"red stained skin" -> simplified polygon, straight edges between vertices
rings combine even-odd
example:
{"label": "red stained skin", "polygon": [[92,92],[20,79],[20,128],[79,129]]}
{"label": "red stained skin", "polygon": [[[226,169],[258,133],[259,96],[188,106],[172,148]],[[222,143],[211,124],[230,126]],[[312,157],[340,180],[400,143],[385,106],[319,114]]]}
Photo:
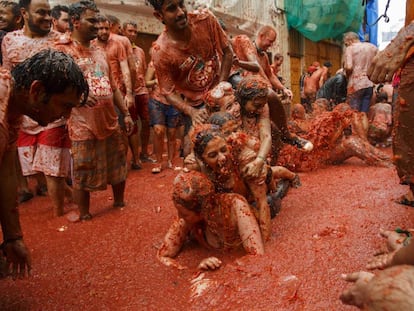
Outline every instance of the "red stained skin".
{"label": "red stained skin", "polygon": [[[126,207],[121,210],[112,208],[112,194],[110,189],[91,194],[92,221],[72,224],[64,217],[54,218],[52,204],[49,197],[37,197],[19,206],[20,216],[26,243],[32,253],[33,265],[32,278],[22,280],[0,279],[0,310],[254,310],[304,310],[311,311],[328,310],[345,311],[351,308],[340,303],[339,294],[350,285],[340,278],[341,274],[362,270],[375,251],[386,244],[378,234],[379,229],[414,228],[414,209],[395,203],[395,199],[407,192],[407,187],[400,185],[394,168],[370,167],[355,159],[350,159],[342,165],[323,168],[301,174],[302,187],[290,190],[282,202],[281,212],[272,222],[272,237],[265,245],[265,256],[246,256],[243,250],[225,253],[205,249],[193,242],[186,243],[177,258],[180,264],[190,267],[183,271],[162,265],[156,258],[156,252],[176,214],[171,198],[173,180],[178,172],[164,169],[161,174],[151,175],[151,164],[144,164],[144,170],[130,172],[125,193]],[[214,255],[224,262],[218,271],[205,271],[205,278],[211,280],[210,286],[199,297],[191,298],[191,280],[197,276],[197,266],[200,259]],[[67,205],[64,212],[76,212],[75,205]],[[175,165],[182,165],[177,159]]]}

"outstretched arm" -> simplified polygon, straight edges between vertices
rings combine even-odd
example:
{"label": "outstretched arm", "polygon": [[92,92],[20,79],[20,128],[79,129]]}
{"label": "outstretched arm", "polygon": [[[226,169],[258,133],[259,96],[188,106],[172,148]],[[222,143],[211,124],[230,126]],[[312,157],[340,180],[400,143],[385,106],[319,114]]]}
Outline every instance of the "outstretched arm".
{"label": "outstretched arm", "polygon": [[405,27],[401,29],[397,35],[385,49],[380,52],[375,56],[367,73],[370,80],[376,83],[388,81],[391,81],[395,72],[401,66],[404,61],[408,51],[414,42],[414,22],[412,22]]}
{"label": "outstretched arm", "polygon": [[178,269],[185,269],[186,267],[179,264],[174,258],[180,251],[183,245],[188,234],[190,229],[185,220],[181,218],[174,221],[164,238],[163,244],[162,244],[157,253],[157,258],[165,265],[174,267]]}

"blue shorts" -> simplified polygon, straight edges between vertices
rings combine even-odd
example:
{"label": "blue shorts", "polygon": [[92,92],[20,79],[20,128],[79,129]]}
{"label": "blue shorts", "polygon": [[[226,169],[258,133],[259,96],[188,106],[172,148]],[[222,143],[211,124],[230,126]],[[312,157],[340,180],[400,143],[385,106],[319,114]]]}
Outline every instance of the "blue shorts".
{"label": "blue shorts", "polygon": [[169,128],[176,128],[180,126],[182,122],[182,114],[171,105],[167,105],[160,102],[150,97],[149,102],[150,126],[159,125],[163,125]]}

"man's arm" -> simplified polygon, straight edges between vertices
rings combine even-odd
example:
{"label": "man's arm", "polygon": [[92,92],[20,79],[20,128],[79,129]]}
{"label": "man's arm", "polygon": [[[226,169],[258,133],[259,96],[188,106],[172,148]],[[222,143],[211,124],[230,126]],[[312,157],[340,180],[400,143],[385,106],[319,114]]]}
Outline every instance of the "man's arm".
{"label": "man's arm", "polygon": [[126,88],[126,95],[125,97],[127,105],[128,108],[133,106],[135,103],[133,96],[133,89],[132,85],[131,74],[128,63],[127,59],[123,59],[125,60],[120,61],[120,66],[124,83]]}
{"label": "man's arm", "polygon": [[180,218],[180,219],[174,221],[174,222],[169,229],[164,238],[164,240],[161,246],[157,252],[157,257],[160,262],[167,266],[172,266],[178,269],[183,269],[187,268],[178,263],[174,258],[180,251],[184,243],[189,231],[189,227],[184,220]]}
{"label": "man's arm", "polygon": [[223,57],[221,66],[220,77],[220,82],[223,81],[227,81],[229,76],[233,61],[233,51],[230,44],[227,47],[223,49]]}
{"label": "man's arm", "polygon": [[208,117],[208,113],[207,112],[204,108],[202,109],[196,109],[192,107],[184,101],[180,95],[176,93],[175,93],[170,94],[165,96],[168,102],[174,107],[178,110],[187,115],[190,116],[195,124],[203,124]]}
{"label": "man's arm", "polygon": [[414,21],[405,27],[401,29],[397,35],[385,49],[377,54],[372,61],[371,65],[367,73],[368,77],[375,83],[378,83],[392,80],[393,76],[397,69],[401,67],[410,48],[414,42]]}

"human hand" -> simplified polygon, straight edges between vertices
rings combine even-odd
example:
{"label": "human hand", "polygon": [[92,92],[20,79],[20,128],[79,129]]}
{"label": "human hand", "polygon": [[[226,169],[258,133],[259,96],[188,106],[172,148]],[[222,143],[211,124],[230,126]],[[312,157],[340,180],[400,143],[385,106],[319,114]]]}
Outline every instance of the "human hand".
{"label": "human hand", "polygon": [[239,66],[240,65],[239,58],[235,55],[233,55],[233,62],[232,62],[234,66]]}
{"label": "human hand", "polygon": [[393,252],[380,254],[376,255],[370,260],[366,266],[366,268],[370,270],[377,269],[384,269],[390,266],[391,266],[393,258],[394,258],[396,251]]}
{"label": "human hand", "polygon": [[8,265],[12,267],[12,275],[13,279],[25,277],[27,271],[28,276],[30,276],[31,266],[31,257],[29,252],[25,244],[22,239],[6,242],[3,247],[3,250],[7,260]]}
{"label": "human hand", "polygon": [[134,129],[134,122],[129,114],[124,116],[124,120],[126,132],[128,136],[131,135]]}
{"label": "human hand", "polygon": [[400,249],[404,246],[405,241],[408,237],[406,233],[401,233],[394,230],[384,230],[380,229],[380,235],[385,238],[387,239],[387,248],[388,252],[392,252],[396,251]]}
{"label": "human hand", "polygon": [[377,53],[373,59],[369,68],[367,72],[369,79],[375,83],[379,83],[392,80],[393,75],[403,62],[405,58],[405,52],[398,46],[390,43],[385,49]]}
{"label": "human hand", "polygon": [[261,172],[263,168],[264,163],[265,163],[263,159],[259,158],[256,158],[256,159],[246,165],[243,171],[244,178],[245,177],[258,177]]}
{"label": "human hand", "polygon": [[131,94],[127,94],[124,99],[125,104],[128,109],[134,106],[135,105],[135,101],[133,95]]}
{"label": "human hand", "polygon": [[174,259],[169,257],[164,256],[160,256],[158,253],[157,257],[160,262],[166,266],[171,267],[173,267],[179,270],[183,270],[188,268],[187,267],[180,264]]}
{"label": "human hand", "polygon": [[211,256],[213,257],[209,257],[202,260],[198,266],[198,269],[209,270],[214,270],[220,268],[222,263],[218,258]]}
{"label": "human hand", "polygon": [[286,88],[284,88],[283,91],[286,96],[288,96],[289,99],[292,99],[293,97],[293,93],[290,89]]}
{"label": "human hand", "polygon": [[341,276],[343,280],[350,282],[355,282],[350,288],[346,290],[340,295],[340,299],[344,304],[358,306],[356,307],[362,308],[366,302],[367,296],[367,286],[374,276],[374,274],[362,271],[358,272],[347,274]]}
{"label": "human hand", "polygon": [[192,122],[195,125],[200,124],[204,124],[205,122],[208,118],[209,117],[206,109],[204,108],[198,109],[192,108],[190,116],[191,116]]}

